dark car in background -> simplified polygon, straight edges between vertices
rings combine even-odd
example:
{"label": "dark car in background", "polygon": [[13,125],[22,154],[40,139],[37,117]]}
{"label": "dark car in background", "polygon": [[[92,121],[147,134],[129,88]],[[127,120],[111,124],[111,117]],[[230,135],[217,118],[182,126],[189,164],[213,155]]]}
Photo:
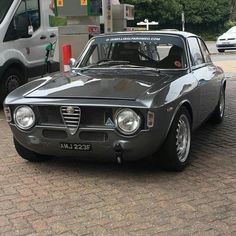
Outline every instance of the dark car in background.
{"label": "dark car in background", "polygon": [[210,117],[213,122],[218,123],[222,122],[224,116],[226,80],[223,71],[212,63],[208,50],[202,39],[195,35],[189,33],[176,31],[165,31],[153,32],[135,32],[117,33],[97,36],[90,40],[71,72],[44,78],[31,82],[12,92],[6,99],[4,105],[5,113],[13,134],[16,149],[20,156],[30,161],[41,161],[53,156],[74,156],[89,159],[102,159],[115,160],[119,162],[140,159],[151,155],[160,158],[160,163],[166,168],[173,170],[183,170],[189,162],[192,136],[192,131]]}

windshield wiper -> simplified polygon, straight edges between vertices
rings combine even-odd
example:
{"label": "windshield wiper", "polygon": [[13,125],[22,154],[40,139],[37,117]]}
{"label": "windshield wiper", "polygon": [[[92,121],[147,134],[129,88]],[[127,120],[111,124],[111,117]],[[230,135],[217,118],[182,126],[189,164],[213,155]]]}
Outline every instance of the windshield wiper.
{"label": "windshield wiper", "polygon": [[131,61],[121,60],[114,60],[108,59],[104,59],[99,61],[95,64],[94,65],[94,66],[107,65],[116,65],[116,64],[118,65],[123,64],[121,65],[125,64],[129,64],[130,62]]}
{"label": "windshield wiper", "polygon": [[[86,71],[90,69],[97,69],[101,67],[99,66],[107,65],[112,67],[110,68],[121,69],[136,69],[140,71],[151,71],[156,73],[160,73],[160,69],[158,68],[144,66],[131,64],[130,63],[129,61],[122,61],[108,60],[110,61],[104,60],[102,60],[98,62],[98,63],[90,65],[85,67],[80,68],[76,68],[81,72],[82,72]],[[107,68],[106,66],[105,68]]]}
{"label": "windshield wiper", "polygon": [[117,65],[125,65],[130,63],[129,61],[121,60],[117,61],[119,60],[103,59],[99,61],[95,64],[91,64],[91,65],[80,68],[76,68],[80,71],[83,72],[90,69],[98,67],[105,65],[112,65],[110,66]]}
{"label": "windshield wiper", "polygon": [[[138,65],[128,64],[130,65],[125,65],[125,68],[130,69],[137,69],[143,71],[151,71],[160,73],[160,69],[159,68],[144,66]],[[120,65],[120,69],[122,66],[124,65]]]}

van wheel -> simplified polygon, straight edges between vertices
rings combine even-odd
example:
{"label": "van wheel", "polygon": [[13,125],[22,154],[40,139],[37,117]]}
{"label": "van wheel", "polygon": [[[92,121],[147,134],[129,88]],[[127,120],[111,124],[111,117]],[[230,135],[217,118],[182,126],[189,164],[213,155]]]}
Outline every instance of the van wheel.
{"label": "van wheel", "polygon": [[45,155],[38,154],[24,147],[14,138],[14,142],[15,148],[17,152],[22,158],[31,162],[41,162],[49,160],[50,158],[49,156],[45,156]]}
{"label": "van wheel", "polygon": [[191,122],[191,118],[188,111],[185,107],[181,107],[177,113],[172,123],[169,133],[165,142],[160,151],[161,159],[161,164],[164,169],[172,171],[182,171],[188,164],[190,160],[190,155],[189,155],[191,147],[191,139],[192,133]]}
{"label": "van wheel", "polygon": [[226,51],[223,49],[218,49],[218,52],[222,53]]}
{"label": "van wheel", "polygon": [[26,78],[24,78],[22,74],[19,70],[14,68],[9,68],[4,74],[0,82],[0,100],[1,106],[6,96],[12,91],[21,85],[25,82],[26,82]]}

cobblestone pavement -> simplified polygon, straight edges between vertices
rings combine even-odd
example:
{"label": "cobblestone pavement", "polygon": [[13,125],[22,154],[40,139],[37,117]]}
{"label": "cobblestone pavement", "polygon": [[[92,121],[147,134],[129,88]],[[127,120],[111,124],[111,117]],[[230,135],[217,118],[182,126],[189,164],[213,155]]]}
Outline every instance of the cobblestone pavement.
{"label": "cobblestone pavement", "polygon": [[136,235],[236,235],[236,104],[236,81],[229,81],[227,89],[227,105],[225,121],[221,126],[206,124],[194,134],[194,140],[192,150],[192,163],[184,172],[180,173],[165,172],[152,165],[149,161],[131,163],[120,166],[112,163],[87,163],[72,159],[62,158],[43,163],[32,164],[21,159],[15,152],[10,131],[4,119],[3,112],[0,111],[0,228],[0,235]]}

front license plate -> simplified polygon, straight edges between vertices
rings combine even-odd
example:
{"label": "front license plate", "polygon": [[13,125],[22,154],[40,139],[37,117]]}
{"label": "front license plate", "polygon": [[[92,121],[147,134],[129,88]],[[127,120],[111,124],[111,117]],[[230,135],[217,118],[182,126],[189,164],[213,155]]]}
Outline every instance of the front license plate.
{"label": "front license plate", "polygon": [[92,150],[92,146],[91,144],[87,144],[73,143],[60,143],[60,148],[63,150],[81,151],[90,151]]}

